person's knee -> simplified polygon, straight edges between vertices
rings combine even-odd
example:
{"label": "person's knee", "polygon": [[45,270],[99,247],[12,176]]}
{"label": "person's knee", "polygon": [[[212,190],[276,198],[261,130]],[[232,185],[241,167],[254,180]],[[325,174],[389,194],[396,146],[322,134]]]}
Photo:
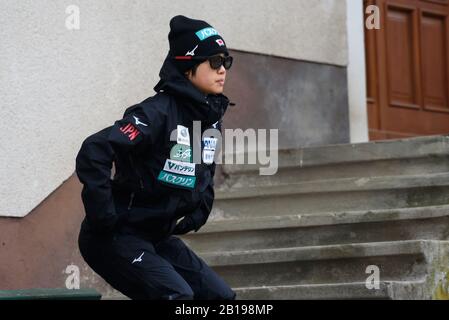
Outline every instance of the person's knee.
{"label": "person's knee", "polygon": [[236,293],[231,289],[229,289],[223,297],[222,300],[236,300]]}
{"label": "person's knee", "polygon": [[212,298],[212,299],[217,300],[236,300],[236,294],[232,289],[228,287],[229,288],[223,289],[219,292],[216,292],[215,296],[213,297]]}
{"label": "person's knee", "polygon": [[193,300],[194,298],[194,292],[190,286],[186,283],[183,283],[180,281],[176,282],[174,282],[169,286],[165,286],[159,293],[159,299],[164,300]]}
{"label": "person's knee", "polygon": [[194,298],[194,292],[190,289],[191,290],[187,289],[179,292],[169,294],[163,297],[164,299],[169,300],[193,300]]}

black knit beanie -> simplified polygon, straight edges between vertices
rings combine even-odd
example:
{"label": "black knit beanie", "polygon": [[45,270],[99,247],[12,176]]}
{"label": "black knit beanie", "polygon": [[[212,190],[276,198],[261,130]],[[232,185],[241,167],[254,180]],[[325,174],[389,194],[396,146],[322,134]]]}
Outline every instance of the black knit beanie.
{"label": "black knit beanie", "polygon": [[189,56],[210,56],[222,53],[229,55],[226,45],[223,39],[215,29],[205,21],[192,19],[181,15],[173,17],[170,21],[170,31],[168,37],[170,49],[169,55],[174,58],[175,56],[182,57],[181,60],[173,60],[177,69],[182,73],[191,69],[196,65],[202,62],[197,60],[189,60]]}

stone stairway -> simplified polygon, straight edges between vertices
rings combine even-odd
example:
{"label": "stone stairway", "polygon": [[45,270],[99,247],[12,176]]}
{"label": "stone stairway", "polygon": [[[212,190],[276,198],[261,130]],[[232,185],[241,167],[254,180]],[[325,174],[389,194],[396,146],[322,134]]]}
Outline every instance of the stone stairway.
{"label": "stone stairway", "polygon": [[[283,150],[279,152],[279,170],[275,176],[258,176],[258,165],[223,165],[225,180],[216,190],[216,199],[209,222],[198,232],[181,237],[236,290],[239,299],[435,299],[448,297],[449,277],[449,136],[431,136],[410,139],[304,148],[297,150]],[[377,266],[379,270],[379,289],[367,289],[367,266]]]}

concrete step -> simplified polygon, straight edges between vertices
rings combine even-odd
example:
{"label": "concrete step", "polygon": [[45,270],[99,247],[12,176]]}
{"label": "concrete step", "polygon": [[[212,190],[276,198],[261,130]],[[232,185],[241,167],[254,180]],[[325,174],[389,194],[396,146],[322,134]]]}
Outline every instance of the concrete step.
{"label": "concrete step", "polygon": [[197,233],[190,233],[182,237],[195,251],[207,252],[222,251],[230,251],[234,249],[247,250],[340,244],[413,240],[449,240],[449,205],[396,209],[305,214],[286,216],[269,216],[265,217],[219,220],[210,219]]}
{"label": "concrete step", "polygon": [[[416,175],[449,172],[449,136],[431,136],[408,139],[382,141],[354,144],[332,145],[316,147],[308,147],[300,149],[278,150],[278,172],[273,176],[260,176],[258,171],[261,166],[256,164],[244,164],[240,165],[226,164],[222,166],[224,172],[227,177],[226,182],[227,186],[243,187],[248,186],[256,186],[260,184],[292,183],[298,180],[305,181],[354,177],[368,177],[398,175]],[[256,154],[250,152],[242,155],[246,159],[257,159]]]}
{"label": "concrete step", "polygon": [[216,199],[222,200],[282,195],[306,193],[314,193],[350,191],[366,191],[392,189],[397,189],[415,187],[442,186],[449,186],[449,172],[442,173],[421,175],[409,176],[388,176],[364,178],[348,178],[307,182],[298,182],[289,184],[287,183],[279,185],[259,185],[249,188],[239,188],[235,187],[231,188],[222,187],[217,190]]}
{"label": "concrete step", "polygon": [[246,300],[346,300],[352,299],[363,300],[377,300],[406,299],[425,299],[423,292],[424,281],[393,281],[389,282],[381,281],[378,289],[368,289],[365,282],[328,284],[308,285],[269,286],[238,288],[233,288],[237,295],[237,299]]}
{"label": "concrete step", "polygon": [[[304,148],[299,150],[279,150],[279,169],[275,176],[259,176],[259,165],[223,165],[224,181],[216,190],[216,198],[208,224],[198,233],[186,235],[183,239],[236,290],[240,299],[315,299],[319,298],[354,299],[428,299],[432,297],[438,282],[449,277],[449,146],[449,136],[433,136],[398,140]],[[379,290],[372,291],[365,288],[366,268],[371,265],[379,266],[381,285]],[[250,153],[244,156],[255,156]]]}
{"label": "concrete step", "polygon": [[[425,285],[425,281],[391,281],[389,282],[383,281],[379,283],[379,288],[368,289],[365,282],[353,283],[319,284],[297,285],[273,286],[247,287],[234,287],[233,289],[237,295],[237,300],[349,300],[353,299],[360,300],[381,300],[404,299],[431,299],[431,297],[424,295],[423,288]],[[102,300],[131,300],[116,290],[113,295],[102,297]]]}
{"label": "concrete step", "polygon": [[294,167],[280,168],[275,175],[259,175],[257,171],[252,172],[248,171],[230,174],[225,171],[226,179],[221,186],[240,188],[262,185],[270,185],[296,183],[300,181],[304,182],[311,181],[328,180],[346,178],[356,178],[390,176],[420,175],[449,172],[449,156],[430,156],[423,158],[377,161],[372,161],[363,163],[337,164],[309,167]]}
{"label": "concrete step", "polygon": [[329,181],[317,181],[269,186],[261,185],[256,187],[238,188],[221,188],[216,191],[216,196],[211,216],[215,219],[226,219],[262,216],[285,215],[293,215],[314,212],[325,212],[386,209],[391,208],[404,208],[434,205],[440,205],[449,203],[449,173],[441,173],[418,176],[392,176],[368,178],[348,178]]}
{"label": "concrete step", "polygon": [[439,257],[442,251],[447,257],[448,251],[448,242],[418,240],[420,241],[403,241],[336,245],[255,250],[210,252],[197,252],[201,257],[220,275],[233,287],[252,287],[264,285],[269,286],[363,282],[367,280],[366,268],[371,265],[377,266],[380,270],[380,277],[382,281],[416,281],[423,280],[429,273],[429,268],[436,256],[438,261],[448,261]]}

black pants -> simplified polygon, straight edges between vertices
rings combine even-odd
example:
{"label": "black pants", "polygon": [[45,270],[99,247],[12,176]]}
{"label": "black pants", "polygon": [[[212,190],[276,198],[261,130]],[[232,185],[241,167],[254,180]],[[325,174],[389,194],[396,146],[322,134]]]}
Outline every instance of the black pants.
{"label": "black pants", "polygon": [[87,232],[81,228],[79,239],[79,248],[84,259],[90,267],[115,289],[132,299],[165,299],[169,300],[182,299],[215,300],[234,300],[237,294],[199,257],[178,237],[172,236],[155,243],[129,233],[118,233],[111,235],[98,235]]}

